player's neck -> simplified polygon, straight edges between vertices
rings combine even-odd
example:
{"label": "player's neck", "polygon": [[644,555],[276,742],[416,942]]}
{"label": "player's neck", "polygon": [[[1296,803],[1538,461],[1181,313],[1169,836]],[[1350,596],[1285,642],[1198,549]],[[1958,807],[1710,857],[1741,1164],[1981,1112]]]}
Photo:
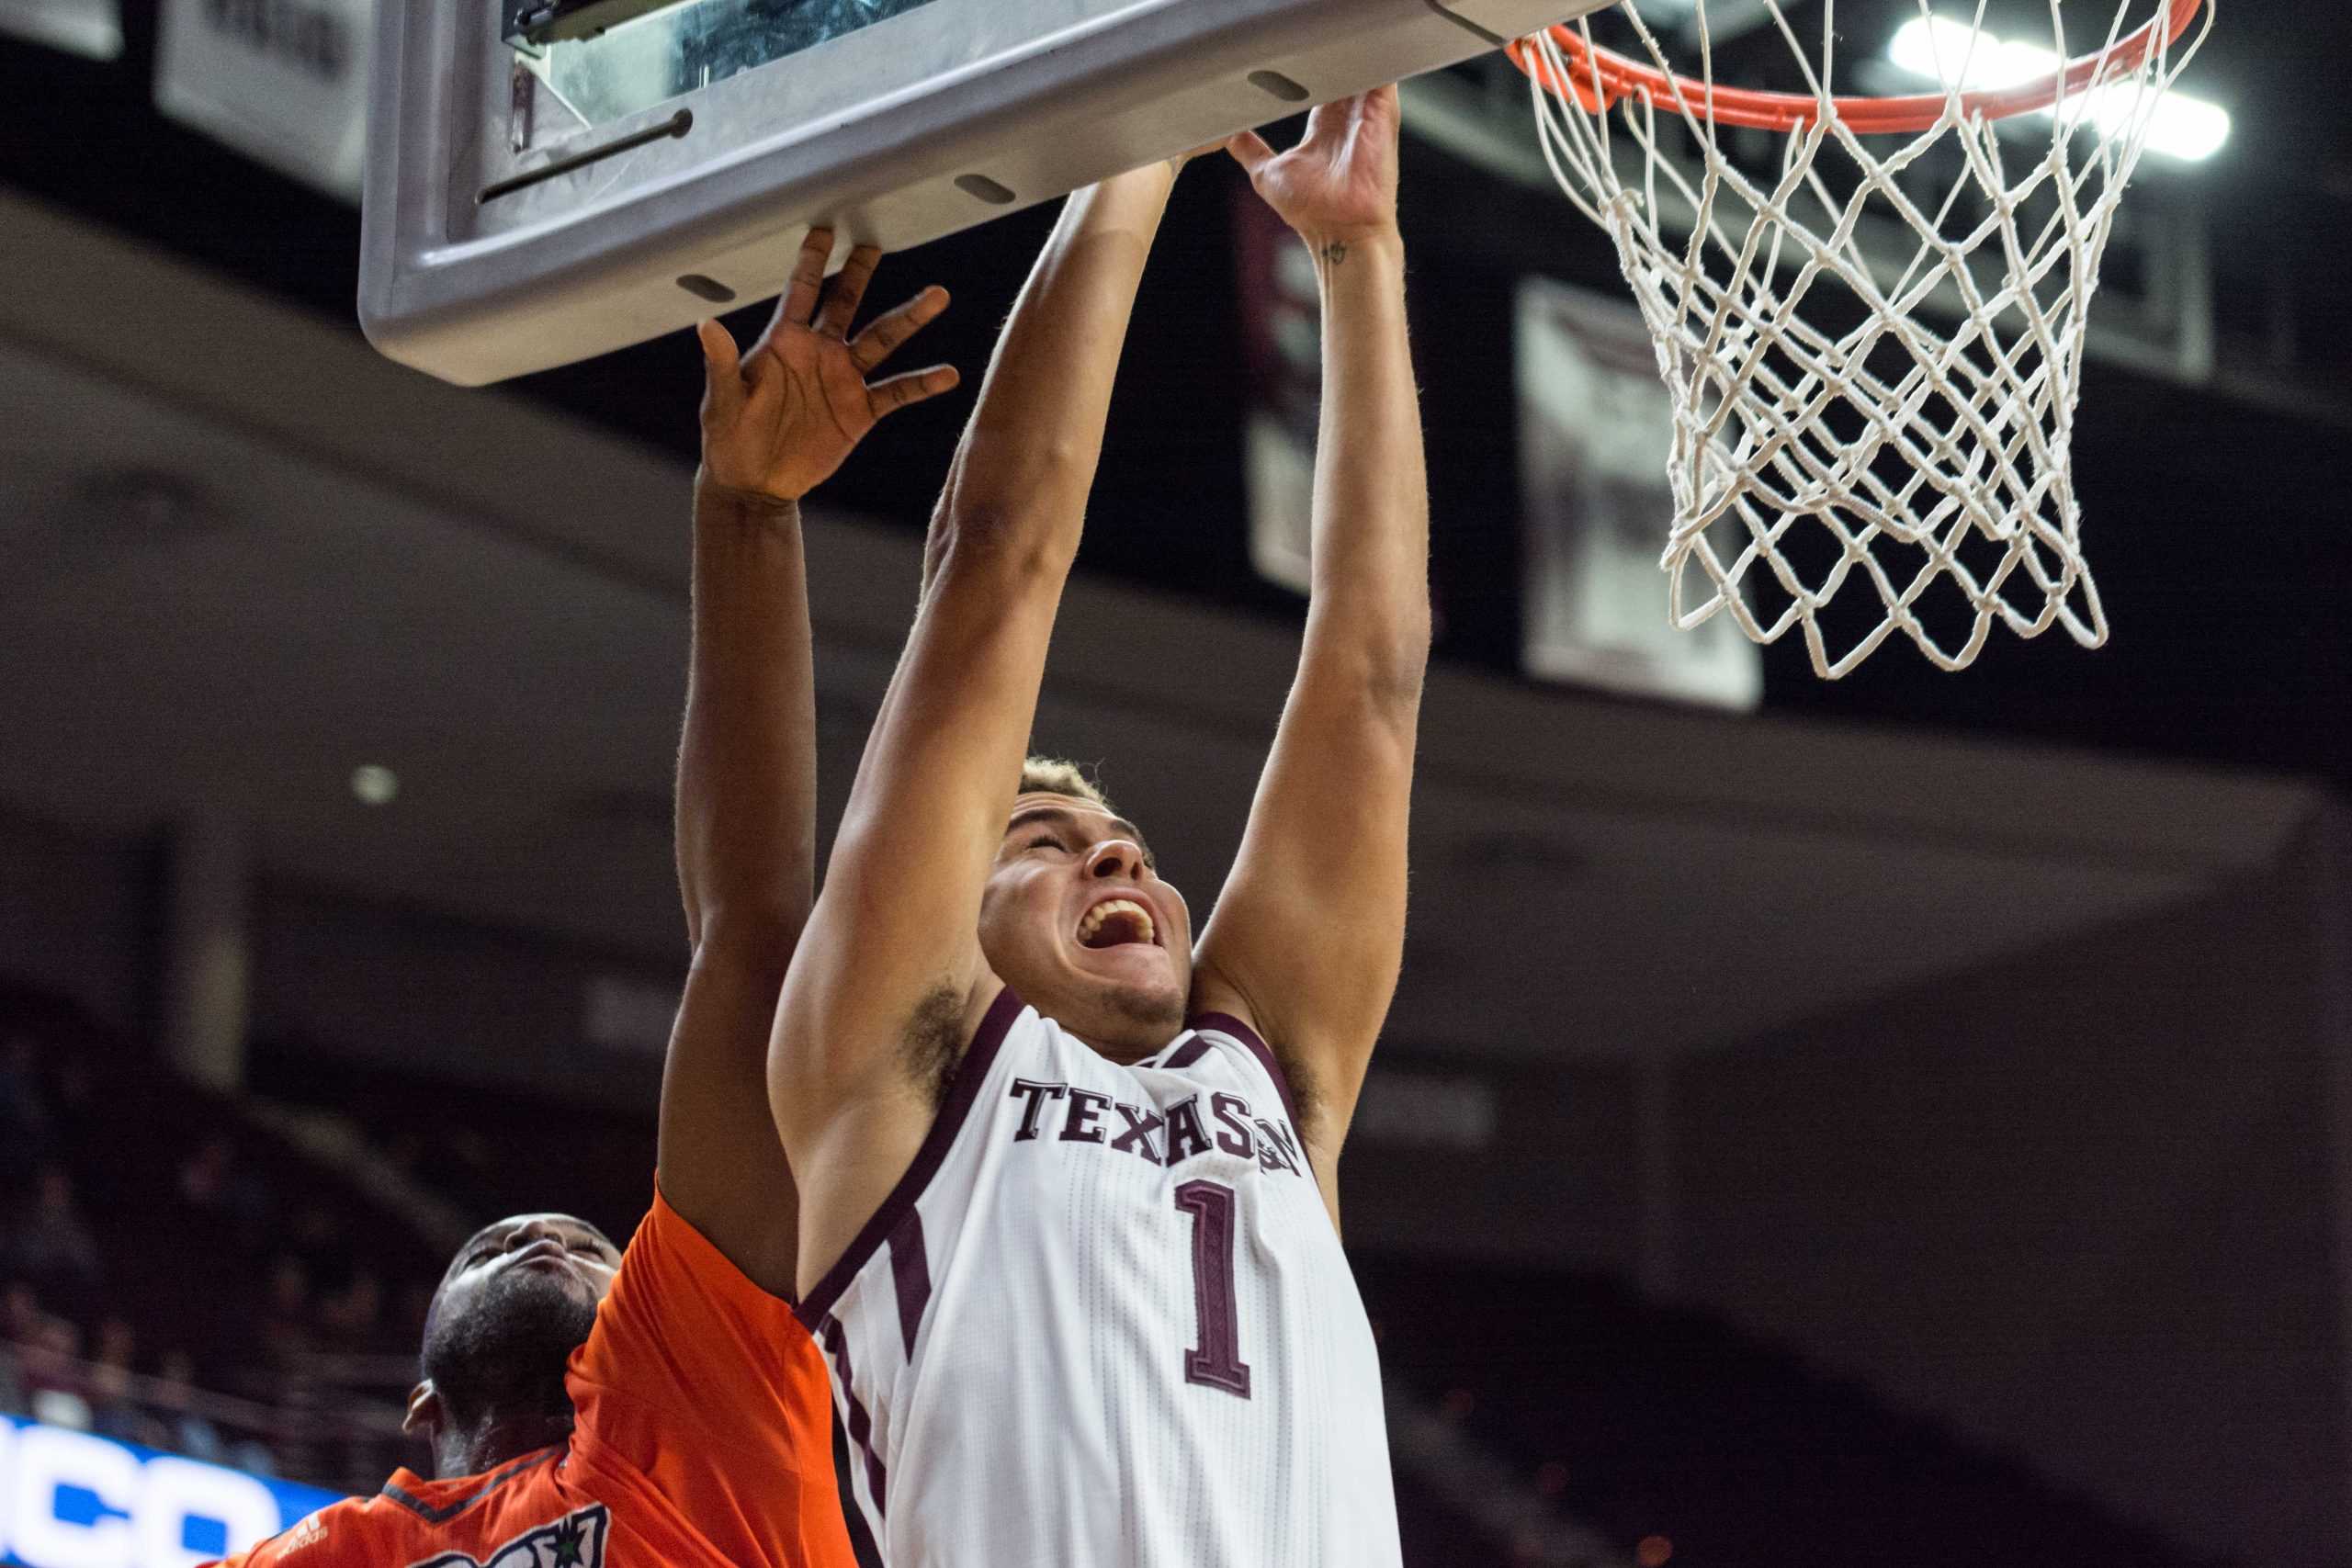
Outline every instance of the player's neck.
{"label": "player's neck", "polygon": [[1036,1006],[1040,1013],[1108,1060],[1122,1066],[1133,1066],[1163,1049],[1185,1032],[1184,1014],[1180,1009],[1160,1016],[1146,1016],[1147,1007],[1136,1004],[1103,1006],[1099,998],[1036,1000],[1024,992],[1023,998]]}
{"label": "player's neck", "polygon": [[1121,1066],[1132,1066],[1159,1052],[1176,1038],[1176,1033],[1170,1034],[1166,1040],[1140,1042],[1131,1038],[1102,1038],[1074,1030],[1068,1031],[1101,1056]]}
{"label": "player's neck", "polygon": [[566,1441],[573,1430],[573,1416],[568,1409],[560,1415],[540,1412],[519,1416],[486,1416],[470,1426],[445,1429],[434,1442],[436,1476],[446,1479],[483,1473],[540,1450]]}

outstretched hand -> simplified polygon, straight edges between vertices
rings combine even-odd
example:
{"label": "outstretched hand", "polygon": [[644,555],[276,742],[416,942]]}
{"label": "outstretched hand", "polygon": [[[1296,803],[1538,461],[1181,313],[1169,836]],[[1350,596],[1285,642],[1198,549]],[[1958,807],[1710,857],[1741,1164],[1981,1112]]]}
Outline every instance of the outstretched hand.
{"label": "outstretched hand", "polygon": [[1393,85],[1320,106],[1311,112],[1305,136],[1295,146],[1278,153],[1253,130],[1232,137],[1225,145],[1249,173],[1260,196],[1312,246],[1321,251],[1394,232],[1397,220],[1398,147],[1401,116],[1398,90]]}
{"label": "outstretched hand", "polygon": [[862,438],[887,414],[954,389],[961,378],[952,367],[936,366],[869,383],[868,378],[904,344],[947,308],[947,292],[934,286],[875,320],[854,337],[847,333],[881,256],[878,247],[859,246],[830,286],[823,277],[834,237],[829,229],[815,229],[801,247],[790,285],[761,340],[744,355],[720,323],[706,320],[697,330],[707,364],[707,386],[701,412],[703,467],[706,482],[777,501],[797,501],[835,472]]}

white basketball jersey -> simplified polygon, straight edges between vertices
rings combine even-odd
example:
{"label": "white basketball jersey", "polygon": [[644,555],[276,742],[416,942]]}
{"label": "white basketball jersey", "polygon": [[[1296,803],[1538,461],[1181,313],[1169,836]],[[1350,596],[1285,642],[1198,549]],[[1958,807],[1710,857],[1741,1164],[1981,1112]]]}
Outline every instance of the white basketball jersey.
{"label": "white basketball jersey", "polygon": [[1368,1319],[1299,1140],[1284,1079],[1266,1045],[1238,1020],[1209,1014],[1150,1059],[1120,1066],[1021,1002],[1008,987],[987,1013],[915,1162],[845,1255],[799,1307],[831,1363],[854,1495],[890,1568],[1383,1568],[1401,1562],[1376,1353]]}

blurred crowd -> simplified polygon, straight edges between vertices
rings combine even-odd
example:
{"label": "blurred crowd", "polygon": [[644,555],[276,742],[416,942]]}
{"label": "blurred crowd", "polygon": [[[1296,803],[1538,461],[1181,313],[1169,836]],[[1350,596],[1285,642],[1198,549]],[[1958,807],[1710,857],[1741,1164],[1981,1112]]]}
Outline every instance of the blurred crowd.
{"label": "blurred crowd", "polygon": [[249,1470],[336,1484],[374,1484],[390,1464],[413,1459],[396,1429],[434,1274],[431,1248],[268,1134],[242,1122],[235,1104],[182,1084],[104,1028],[66,1010],[0,1005],[0,1411]]}
{"label": "blurred crowd", "polygon": [[[322,1073],[316,1050],[282,1044],[254,1052],[259,1101],[225,1098],[175,1077],[135,1043],[68,1007],[28,1004],[0,987],[0,1412],[289,1479],[371,1492],[393,1465],[428,1462],[398,1428],[426,1307],[447,1251],[318,1157],[285,1141],[256,1106],[301,1104],[356,1129],[376,1168],[443,1195],[460,1217],[561,1206],[628,1235],[650,1188],[652,1119],[438,1085],[346,1060]],[[1981,1568],[1986,1539],[2046,1544],[2032,1559],[2193,1568],[2162,1542],[1996,1455],[1700,1314],[1670,1310],[1600,1277],[1358,1254],[1357,1279],[1376,1325],[1445,1324],[1447,1332],[1382,1335],[1400,1463],[1396,1482],[1409,1561],[1543,1564],[1579,1559],[1544,1529],[1504,1530],[1488,1505],[1499,1482],[1515,1504],[1586,1522],[1645,1565],[1735,1557],[1760,1568],[1806,1563],[1817,1520],[1840,1517],[1912,1568]],[[1954,1517],[1975,1521],[1976,1536],[1948,1529]]]}

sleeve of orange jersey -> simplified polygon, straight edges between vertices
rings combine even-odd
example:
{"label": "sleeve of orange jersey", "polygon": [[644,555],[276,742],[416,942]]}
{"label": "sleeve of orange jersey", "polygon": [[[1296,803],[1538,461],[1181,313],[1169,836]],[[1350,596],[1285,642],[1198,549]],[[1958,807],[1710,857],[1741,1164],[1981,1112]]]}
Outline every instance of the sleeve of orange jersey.
{"label": "sleeve of orange jersey", "polygon": [[354,1568],[401,1560],[401,1552],[418,1542],[397,1524],[371,1515],[365,1499],[355,1498],[331,1504],[241,1553],[200,1568],[279,1568],[279,1564],[300,1564],[301,1568]]}
{"label": "sleeve of orange jersey", "polygon": [[787,1303],[753,1284],[656,1192],[653,1206],[631,1241],[592,1336],[572,1359],[568,1380],[577,1416],[573,1452],[598,1467],[616,1463],[643,1476],[710,1543],[739,1563],[806,1562],[813,1568],[848,1568],[854,1562],[841,1516],[832,1463],[831,1393],[821,1355]]}

